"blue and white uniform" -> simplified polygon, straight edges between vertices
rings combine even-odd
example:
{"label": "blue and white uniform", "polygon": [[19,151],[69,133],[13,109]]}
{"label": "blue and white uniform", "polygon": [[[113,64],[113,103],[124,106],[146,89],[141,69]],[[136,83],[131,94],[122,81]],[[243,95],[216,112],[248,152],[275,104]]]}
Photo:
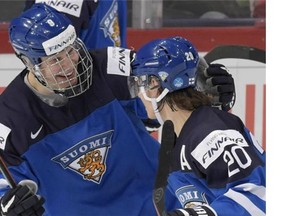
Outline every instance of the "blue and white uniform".
{"label": "blue and white uniform", "polygon": [[126,41],[127,15],[127,4],[126,0],[100,0],[96,1],[92,0],[79,0],[75,1],[65,0],[61,1],[55,0],[27,0],[25,10],[31,7],[35,3],[44,3],[44,2],[59,11],[64,13],[71,21],[76,30],[79,37],[84,43],[88,49],[103,48],[110,46],[127,47]]}
{"label": "blue and white uniform", "polygon": [[[90,53],[94,63],[92,85],[87,91],[76,97],[69,99],[66,105],[59,107],[52,107],[45,103],[31,91],[24,81],[27,70],[22,71],[11,83],[0,96],[0,151],[17,183],[24,179],[30,179],[36,182],[39,188],[38,193],[45,198],[45,215],[61,216],[67,215],[136,216],[156,215],[152,200],[152,192],[156,173],[159,144],[147,132],[139,117],[147,118],[145,109],[141,101],[137,99],[130,101],[124,101],[129,95],[126,76],[117,76],[121,73],[128,75],[130,71],[122,68],[121,64],[130,62],[128,50],[117,48],[109,48],[109,53],[115,55],[107,60],[107,49]],[[1,196],[9,188],[4,186],[4,177],[0,175]],[[120,61],[114,58],[117,53],[123,57]],[[114,67],[116,62],[118,68],[119,73]]]}
{"label": "blue and white uniform", "polygon": [[194,111],[189,118],[182,129],[171,155],[171,172],[168,178],[168,188],[178,199],[183,209],[189,210],[195,204],[200,206],[195,208],[198,215],[219,216],[260,216],[265,215],[265,205],[266,201],[265,194],[266,181],[265,174],[265,152],[257,142],[253,136],[238,117],[232,114],[210,107],[202,106]]}

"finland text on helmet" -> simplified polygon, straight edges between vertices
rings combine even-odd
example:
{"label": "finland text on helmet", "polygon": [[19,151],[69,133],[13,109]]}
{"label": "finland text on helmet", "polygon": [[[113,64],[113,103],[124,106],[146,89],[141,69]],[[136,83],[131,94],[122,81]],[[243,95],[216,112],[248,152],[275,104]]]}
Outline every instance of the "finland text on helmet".
{"label": "finland text on helmet", "polygon": [[[157,101],[159,101],[169,92],[189,87],[195,88],[196,84],[196,78],[199,61],[199,56],[197,51],[193,45],[187,40],[181,37],[174,37],[154,40],[141,47],[137,53],[135,59],[132,64],[132,75],[137,77],[137,83],[142,83],[144,82],[139,82],[139,78],[147,81],[151,80],[147,77],[152,76],[157,77],[163,90],[159,97],[158,96]],[[133,88],[133,92],[135,92],[135,84]]]}
{"label": "finland text on helmet", "polygon": [[10,41],[17,55],[34,74],[40,83],[57,94],[63,95],[68,98],[76,96],[87,90],[92,85],[92,61],[91,57],[82,41],[77,36],[75,30],[70,21],[67,17],[46,4],[38,3],[10,22],[9,33]]}

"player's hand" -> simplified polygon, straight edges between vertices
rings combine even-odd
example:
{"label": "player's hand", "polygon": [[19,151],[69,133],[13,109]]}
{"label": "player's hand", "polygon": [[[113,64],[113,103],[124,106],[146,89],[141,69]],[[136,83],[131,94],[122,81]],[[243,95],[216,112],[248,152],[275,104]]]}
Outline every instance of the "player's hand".
{"label": "player's hand", "polygon": [[[37,190],[37,186],[35,183],[29,180],[25,180],[25,183],[21,182],[18,184],[16,188],[11,189],[7,191],[1,199],[0,205],[1,209],[1,215],[8,216],[39,216],[43,215],[44,211],[43,204],[45,202],[44,198],[39,196],[35,194]],[[35,186],[36,185],[36,189]]]}
{"label": "player's hand", "polygon": [[202,76],[205,80],[206,85],[204,88],[206,93],[212,97],[212,105],[216,106],[222,109],[223,110],[228,111],[234,106],[236,98],[235,85],[234,80],[231,74],[230,74],[225,66],[221,64],[210,64],[206,70],[203,70],[204,76]]}

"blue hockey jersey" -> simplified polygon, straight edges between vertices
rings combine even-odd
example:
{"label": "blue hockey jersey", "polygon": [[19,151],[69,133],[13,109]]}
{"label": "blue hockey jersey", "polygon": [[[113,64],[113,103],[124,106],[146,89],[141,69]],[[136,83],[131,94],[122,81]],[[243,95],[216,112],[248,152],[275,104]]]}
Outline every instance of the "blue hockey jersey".
{"label": "blue hockey jersey", "polygon": [[[171,154],[171,172],[168,178],[168,187],[171,192],[175,194],[181,204],[182,208],[191,208],[195,204],[200,206],[196,211],[203,212],[198,215],[221,216],[264,216],[266,205],[265,189],[266,185],[265,152],[257,142],[253,136],[238,117],[232,114],[210,107],[203,106],[199,108],[192,113],[182,129]],[[212,212],[205,214],[200,205],[208,205],[212,208]]]}
{"label": "blue hockey jersey", "polygon": [[127,47],[127,35],[126,37],[127,31],[127,5],[126,0],[99,0],[97,8],[91,18],[89,24],[88,28],[84,29],[80,34],[80,38],[84,41],[88,49],[99,48],[103,48],[108,46]]}
{"label": "blue hockey jersey", "polygon": [[26,4],[25,9],[29,8],[35,3],[45,3],[49,5],[59,11],[63,12],[71,21],[76,30],[79,37],[84,43],[88,49],[103,48],[110,46],[127,47],[126,41],[127,17],[127,4],[126,0],[100,0],[96,1],[92,0],[81,0],[73,1],[67,0],[63,1],[53,0],[26,0]]}
{"label": "blue hockey jersey", "polygon": [[[119,101],[115,97],[123,99],[128,98],[128,93],[126,77],[111,74],[107,74],[107,51],[104,49],[100,51],[90,52],[94,62],[93,82],[89,90],[78,96],[70,99],[66,105],[58,108],[49,106],[37,97],[26,85],[23,80],[27,70],[25,70],[13,80],[1,95],[0,100],[0,153],[5,160],[16,182],[25,179],[30,179],[36,182],[39,187],[38,193],[45,198],[45,215],[56,216],[78,216],[82,215],[121,216],[156,215],[152,201],[152,192],[156,173],[159,144],[146,130],[139,117],[147,117],[143,104],[137,99],[130,101]],[[1,184],[0,196],[8,189]],[[0,175],[2,181],[4,176]]]}

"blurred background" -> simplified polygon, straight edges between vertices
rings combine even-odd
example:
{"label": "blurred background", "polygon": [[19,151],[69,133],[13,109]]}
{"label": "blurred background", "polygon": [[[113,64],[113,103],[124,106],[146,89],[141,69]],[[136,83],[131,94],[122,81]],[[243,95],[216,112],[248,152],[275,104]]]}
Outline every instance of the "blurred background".
{"label": "blurred background", "polygon": [[[265,19],[266,14],[265,11],[265,0],[127,0],[128,14],[127,12],[128,20],[128,27],[141,27],[136,25],[140,22],[147,28],[158,27],[201,26],[218,26],[253,25],[260,19]],[[0,22],[8,22],[22,11],[24,7],[24,0],[0,0]],[[139,17],[141,16],[143,20]]]}

